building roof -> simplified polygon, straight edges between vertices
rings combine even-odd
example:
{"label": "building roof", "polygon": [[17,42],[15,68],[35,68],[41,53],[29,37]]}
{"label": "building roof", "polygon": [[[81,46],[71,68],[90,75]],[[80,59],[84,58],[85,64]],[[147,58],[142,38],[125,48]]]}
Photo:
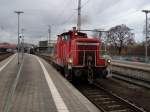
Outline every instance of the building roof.
{"label": "building roof", "polygon": [[15,49],[16,48],[16,44],[4,43],[0,43],[0,48]]}

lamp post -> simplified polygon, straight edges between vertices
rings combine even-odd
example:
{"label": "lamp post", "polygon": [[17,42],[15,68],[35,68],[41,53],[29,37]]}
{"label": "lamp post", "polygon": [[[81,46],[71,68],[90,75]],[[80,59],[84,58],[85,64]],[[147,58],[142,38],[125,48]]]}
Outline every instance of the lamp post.
{"label": "lamp post", "polygon": [[145,48],[145,62],[148,62],[148,58],[147,49],[148,44],[147,46],[148,33],[148,19],[147,21],[148,17],[147,19],[147,14],[150,13],[150,10],[142,10],[142,13],[143,11],[146,15],[146,35],[145,39],[146,37]]}
{"label": "lamp post", "polygon": [[50,47],[51,39],[51,25],[49,25],[48,34],[48,50],[49,54],[51,51]]}
{"label": "lamp post", "polygon": [[20,36],[19,37],[20,31],[19,33],[20,29],[19,27],[20,27],[19,21],[20,23],[19,18],[20,14],[25,12],[21,11],[14,11],[18,16],[18,47],[17,51],[18,53],[18,65],[19,63],[19,55],[20,43],[20,38],[19,40]]}
{"label": "lamp post", "polygon": [[21,29],[22,33],[22,45],[21,43],[22,47],[22,58],[23,60],[24,50],[24,36],[23,32],[24,34],[24,29],[23,28]]}

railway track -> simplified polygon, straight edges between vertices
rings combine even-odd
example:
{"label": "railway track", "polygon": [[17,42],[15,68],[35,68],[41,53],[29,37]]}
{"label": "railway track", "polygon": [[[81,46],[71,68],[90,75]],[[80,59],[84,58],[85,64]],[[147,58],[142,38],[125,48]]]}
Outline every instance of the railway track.
{"label": "railway track", "polygon": [[[135,85],[143,87],[150,89],[150,82],[146,81],[142,79],[141,80],[136,78],[127,76],[120,74],[119,74],[115,72],[113,72],[113,76],[112,77],[118,80],[121,80]],[[50,59],[50,56],[42,55],[40,55],[41,57],[50,62],[51,62],[52,59]]]}
{"label": "railway track", "polygon": [[150,89],[150,82],[148,81],[142,80],[141,78],[141,80],[136,78],[123,75],[116,73],[115,73],[111,76],[114,78],[118,80],[121,80],[126,82],[129,83],[139,86]]}
{"label": "railway track", "polygon": [[[93,103],[103,112],[147,112],[144,109],[137,106],[124,99],[109,91],[101,87],[99,86],[101,85],[94,83],[96,84],[91,85],[85,84],[74,84],[75,87],[84,95]],[[43,58],[47,61],[50,62],[49,56],[40,56]],[[120,80],[124,80],[123,79],[119,78],[121,79],[117,78]],[[132,82],[131,80],[130,84]],[[125,82],[125,77],[124,79]]]}
{"label": "railway track", "polygon": [[120,97],[116,95],[111,92],[108,91],[96,84],[90,85],[85,84],[81,85],[75,84],[75,87],[80,90],[82,94],[83,94],[93,103],[103,112],[147,112],[143,109],[138,107],[124,99],[123,99]]}
{"label": "railway track", "polygon": [[0,53],[0,61],[1,61],[5,59],[14,53]]}

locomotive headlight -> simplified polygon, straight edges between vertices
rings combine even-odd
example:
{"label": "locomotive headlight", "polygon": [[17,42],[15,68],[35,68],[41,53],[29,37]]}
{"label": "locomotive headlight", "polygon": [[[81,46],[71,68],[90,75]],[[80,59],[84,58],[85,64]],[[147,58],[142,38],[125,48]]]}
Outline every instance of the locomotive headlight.
{"label": "locomotive headlight", "polygon": [[73,59],[71,58],[69,58],[68,61],[69,64],[72,64],[73,63]]}
{"label": "locomotive headlight", "polygon": [[107,63],[110,64],[111,64],[111,60],[109,59],[107,59]]}

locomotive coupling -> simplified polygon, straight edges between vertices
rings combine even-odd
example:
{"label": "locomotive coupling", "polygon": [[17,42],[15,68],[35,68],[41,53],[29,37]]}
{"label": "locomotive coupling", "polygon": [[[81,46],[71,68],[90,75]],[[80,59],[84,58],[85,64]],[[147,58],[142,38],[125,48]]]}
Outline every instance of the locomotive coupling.
{"label": "locomotive coupling", "polygon": [[68,64],[68,68],[69,70],[72,69],[72,65]]}

